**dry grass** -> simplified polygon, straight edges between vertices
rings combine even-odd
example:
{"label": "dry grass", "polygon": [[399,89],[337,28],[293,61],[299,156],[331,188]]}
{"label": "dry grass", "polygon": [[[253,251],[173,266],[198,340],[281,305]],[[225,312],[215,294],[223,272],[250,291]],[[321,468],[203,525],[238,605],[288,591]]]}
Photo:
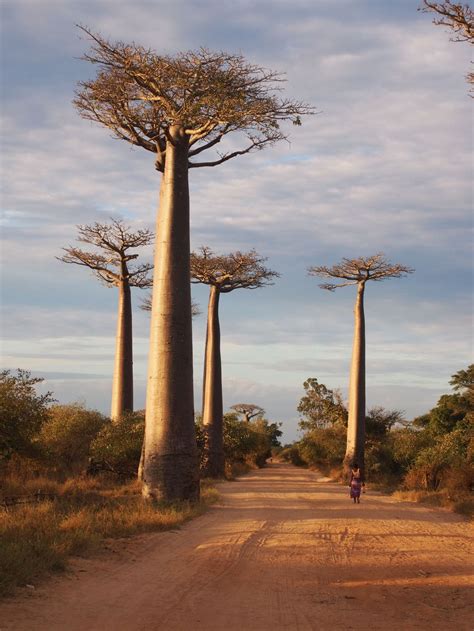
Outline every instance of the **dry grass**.
{"label": "dry grass", "polygon": [[438,491],[412,490],[399,490],[393,493],[393,497],[398,500],[423,503],[432,506],[447,508],[460,514],[470,517],[474,517],[474,499],[468,495],[460,494],[455,498],[445,489]]}
{"label": "dry grass", "polygon": [[203,486],[200,504],[181,503],[172,505],[155,505],[143,502],[140,495],[140,485],[136,481],[119,486],[110,479],[85,478],[71,479],[63,483],[44,478],[17,485],[13,479],[1,484],[3,496],[32,494],[39,490],[57,495],[56,499],[34,504],[19,506],[0,511],[0,595],[12,593],[15,587],[35,581],[47,572],[65,569],[68,556],[86,554],[98,548],[108,538],[128,536],[148,531],[166,530],[175,528],[204,511],[208,505],[218,500],[218,491],[207,482]]}

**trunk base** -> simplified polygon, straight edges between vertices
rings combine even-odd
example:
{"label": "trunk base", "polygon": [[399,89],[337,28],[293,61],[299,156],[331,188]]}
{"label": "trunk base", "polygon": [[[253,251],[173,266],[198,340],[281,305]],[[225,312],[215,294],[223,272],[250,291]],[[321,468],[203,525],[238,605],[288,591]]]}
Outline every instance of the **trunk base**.
{"label": "trunk base", "polygon": [[225,458],[223,452],[207,452],[205,456],[204,461],[202,467],[202,473],[203,477],[210,478],[225,478]]}
{"label": "trunk base", "polygon": [[168,455],[155,456],[149,455],[146,459],[143,475],[143,481],[142,494],[144,498],[155,501],[185,501],[198,502],[200,497],[200,486],[199,473],[196,454],[166,454]]}

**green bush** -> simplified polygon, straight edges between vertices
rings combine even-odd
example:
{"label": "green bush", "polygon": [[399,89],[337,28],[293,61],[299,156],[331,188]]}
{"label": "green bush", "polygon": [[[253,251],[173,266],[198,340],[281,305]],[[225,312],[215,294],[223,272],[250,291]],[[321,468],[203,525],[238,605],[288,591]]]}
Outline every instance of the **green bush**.
{"label": "green bush", "polygon": [[405,486],[409,489],[416,489],[437,490],[442,486],[443,480],[448,478],[450,472],[470,466],[467,456],[470,445],[470,437],[466,431],[458,429],[437,438],[435,443],[419,452],[405,477]]}
{"label": "green bush", "polygon": [[298,446],[294,445],[283,448],[278,455],[281,459],[294,465],[295,466],[305,466],[307,463],[301,456],[300,450],[299,450]]}
{"label": "green bush", "polygon": [[341,464],[344,458],[346,446],[346,428],[342,425],[337,424],[325,429],[315,429],[305,434],[303,438],[298,444],[301,458],[310,465],[328,467],[335,467]]}
{"label": "green bush", "polygon": [[16,375],[12,375],[9,370],[0,371],[0,464],[11,458],[14,453],[23,456],[32,456],[36,455],[35,437],[48,416],[48,407],[54,400],[50,392],[40,396],[36,391],[36,385],[42,382],[42,378],[32,378],[29,371],[18,369]]}
{"label": "green bush", "polygon": [[106,464],[107,468],[122,475],[136,475],[140,459],[144,436],[144,412],[136,412],[124,415],[120,420],[106,423],[91,443],[90,456],[96,460]]}
{"label": "green bush", "polygon": [[70,473],[78,472],[86,467],[90,452],[91,443],[99,433],[110,421],[98,411],[86,409],[82,404],[76,403],[67,405],[53,405],[48,412],[48,417],[42,426],[38,438],[38,444],[52,468]]}

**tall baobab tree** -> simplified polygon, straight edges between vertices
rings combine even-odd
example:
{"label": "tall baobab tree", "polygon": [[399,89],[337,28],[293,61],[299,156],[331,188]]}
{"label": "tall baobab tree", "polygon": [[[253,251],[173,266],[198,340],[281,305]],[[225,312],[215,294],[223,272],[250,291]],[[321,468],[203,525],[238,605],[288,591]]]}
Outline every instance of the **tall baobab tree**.
{"label": "tall baobab tree", "polygon": [[341,262],[332,267],[318,266],[309,268],[309,275],[332,279],[342,279],[341,283],[330,282],[319,284],[321,288],[331,291],[350,285],[357,285],[357,295],[354,310],[354,333],[352,357],[350,376],[347,442],[345,460],[346,467],[350,466],[353,461],[357,462],[363,472],[364,466],[365,420],[366,407],[365,366],[365,330],[364,295],[366,283],[372,281],[380,282],[388,278],[399,278],[415,271],[400,264],[393,264],[387,261],[382,253],[366,258],[361,257],[354,259],[343,258]]}
{"label": "tall baobab tree", "polygon": [[[423,0],[423,4],[419,10],[428,13],[433,13],[437,16],[433,20],[433,24],[447,27],[453,32],[452,42],[468,42],[474,45],[474,12],[470,6],[466,3],[455,3],[448,0],[441,2],[434,2],[430,0]],[[471,72],[466,76],[468,83],[474,84],[474,73]]]}
{"label": "tall baobab tree", "polygon": [[257,405],[253,404],[239,403],[232,406],[231,405],[231,409],[235,410],[238,414],[242,415],[243,419],[246,423],[250,423],[251,419],[257,417],[261,417],[265,414],[265,410],[261,407]]}
{"label": "tall baobab tree", "polygon": [[[113,43],[83,28],[92,41],[90,52],[83,57],[98,68],[96,79],[79,83],[75,104],[80,116],[109,128],[115,137],[151,152],[155,159],[155,168],[162,173],[155,254],[148,378],[146,405],[145,457],[143,487],[143,497],[171,500],[184,499],[193,500],[199,498],[199,475],[194,423],[190,278],[189,190],[188,177],[189,169],[217,166],[236,157],[273,144],[286,137],[279,125],[286,120],[301,125],[301,115],[314,113],[305,103],[280,98],[282,75],[248,63],[242,56],[201,49],[167,57],[135,44]],[[243,144],[241,149],[217,152],[218,145],[233,131]],[[200,159],[204,151],[211,154],[208,159]]]}
{"label": "tall baobab tree", "polygon": [[90,268],[96,277],[109,287],[118,286],[119,294],[115,356],[111,410],[111,419],[118,420],[126,411],[133,411],[133,356],[131,287],[145,288],[152,286],[149,274],[153,266],[147,263],[136,266],[130,265],[139,255],[130,251],[150,244],[154,234],[147,229],[134,232],[120,220],[112,219],[110,224],[95,223],[89,226],[78,226],[78,241],[95,246],[99,251],[92,252],[83,250],[76,247],[62,248],[67,253],[57,259],[65,263],[74,264]]}
{"label": "tall baobab tree", "polygon": [[273,279],[280,275],[264,266],[266,259],[259,256],[254,250],[244,253],[238,251],[227,255],[216,255],[207,247],[202,247],[198,253],[191,253],[191,282],[209,285],[210,289],[209,296],[203,382],[203,412],[202,417],[205,436],[205,462],[204,467],[205,475],[211,477],[220,477],[224,475],[223,420],[222,374],[221,361],[219,313],[219,303],[220,295],[232,292],[237,289],[253,289],[272,284]]}

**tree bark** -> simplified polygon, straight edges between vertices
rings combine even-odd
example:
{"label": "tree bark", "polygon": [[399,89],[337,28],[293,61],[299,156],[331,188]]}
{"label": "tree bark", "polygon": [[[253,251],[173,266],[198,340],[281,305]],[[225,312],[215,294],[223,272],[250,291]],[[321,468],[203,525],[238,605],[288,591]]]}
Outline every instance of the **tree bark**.
{"label": "tree bark", "polygon": [[157,220],[148,375],[146,404],[145,447],[142,491],[145,498],[171,500],[199,500],[199,480],[198,457],[194,424],[190,270],[190,237],[188,169],[188,139],[182,128],[175,126],[168,130],[172,141],[168,140],[166,151],[166,163],[160,190],[160,202]]}
{"label": "tree bark", "polygon": [[223,442],[223,408],[222,381],[219,316],[218,312],[220,292],[217,287],[211,285],[208,306],[207,330],[205,352],[203,391],[203,423],[206,440],[205,445],[204,476],[216,478],[225,476],[225,466]]}
{"label": "tree bark", "polygon": [[357,288],[357,296],[354,311],[354,336],[349,391],[349,410],[348,419],[347,442],[345,461],[346,469],[356,462],[364,476],[365,417],[365,331],[364,298],[365,283],[361,282]]}
{"label": "tree bark", "polygon": [[132,339],[132,322],[131,289],[128,281],[126,278],[119,283],[119,293],[118,310],[114,372],[112,391],[111,414],[112,420],[117,421],[123,416],[124,412],[133,411],[133,362]]}

